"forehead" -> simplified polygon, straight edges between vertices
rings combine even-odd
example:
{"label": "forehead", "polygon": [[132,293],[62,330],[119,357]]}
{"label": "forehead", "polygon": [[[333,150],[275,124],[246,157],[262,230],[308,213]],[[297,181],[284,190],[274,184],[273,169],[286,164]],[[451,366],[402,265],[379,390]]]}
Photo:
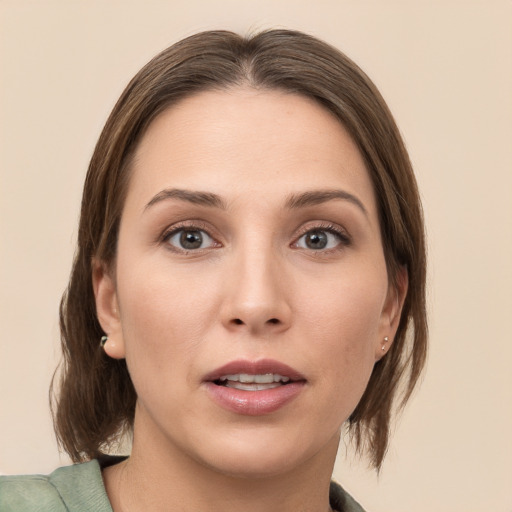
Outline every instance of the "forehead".
{"label": "forehead", "polygon": [[167,109],[152,122],[139,144],[134,157],[127,201],[136,196],[142,200],[167,187],[206,190],[223,196],[249,192],[267,197],[320,188],[342,188],[348,192],[362,196],[370,211],[374,207],[373,188],[360,152],[342,124],[327,110],[311,99],[286,92],[237,87],[229,90],[203,92],[185,99]]}

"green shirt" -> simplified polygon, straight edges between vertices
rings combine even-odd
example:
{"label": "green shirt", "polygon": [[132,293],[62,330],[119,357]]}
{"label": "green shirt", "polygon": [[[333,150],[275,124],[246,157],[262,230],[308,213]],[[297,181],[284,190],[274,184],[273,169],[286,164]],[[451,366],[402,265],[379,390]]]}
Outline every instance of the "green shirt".
{"label": "green shirt", "polygon": [[[59,468],[49,475],[0,476],[0,512],[113,512],[103,482],[100,464],[96,459],[89,462]],[[339,512],[364,512],[360,505],[337,484],[332,481],[330,491],[330,500],[332,508]]]}
{"label": "green shirt", "polygon": [[104,487],[100,467],[97,459],[86,463],[63,467],[57,469],[49,475],[0,476],[0,512],[83,512],[87,511],[102,512],[113,512]]}

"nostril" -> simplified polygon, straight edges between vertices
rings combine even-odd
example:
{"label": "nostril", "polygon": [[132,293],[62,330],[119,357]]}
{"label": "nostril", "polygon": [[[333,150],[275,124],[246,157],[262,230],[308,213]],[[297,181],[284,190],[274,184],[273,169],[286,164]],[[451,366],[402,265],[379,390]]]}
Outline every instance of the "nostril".
{"label": "nostril", "polygon": [[[281,321],[279,319],[275,318],[271,318],[265,323],[276,325],[281,323]],[[244,323],[241,319],[237,318],[235,318],[231,320],[232,323],[236,325],[244,325]]]}

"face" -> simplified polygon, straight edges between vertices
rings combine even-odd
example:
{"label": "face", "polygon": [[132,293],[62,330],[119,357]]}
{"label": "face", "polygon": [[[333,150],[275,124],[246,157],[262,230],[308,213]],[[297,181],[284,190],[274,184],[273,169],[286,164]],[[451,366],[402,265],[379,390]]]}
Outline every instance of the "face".
{"label": "face", "polygon": [[149,127],[137,149],[121,221],[114,277],[98,268],[94,276],[98,314],[109,341],[105,348],[111,357],[125,357],[138,397],[134,437],[222,473],[241,475],[277,474],[301,467],[315,460],[333,460],[341,427],[361,398],[376,361],[383,355],[384,336],[392,339],[398,322],[400,299],[388,280],[373,188],[361,155],[342,125],[320,106],[305,97],[279,92],[239,88],[222,92],[203,92],[164,111]]}

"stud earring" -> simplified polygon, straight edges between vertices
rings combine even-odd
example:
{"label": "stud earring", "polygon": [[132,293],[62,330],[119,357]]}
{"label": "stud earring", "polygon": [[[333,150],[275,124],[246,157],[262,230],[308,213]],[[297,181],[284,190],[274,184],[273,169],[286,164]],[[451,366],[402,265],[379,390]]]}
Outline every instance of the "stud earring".
{"label": "stud earring", "polygon": [[389,339],[387,336],[385,337],[384,338],[384,344],[382,346],[382,351],[385,351],[386,345],[388,343]]}
{"label": "stud earring", "polygon": [[108,336],[103,336],[101,337],[100,346],[102,348],[104,348],[105,345],[108,340]]}

